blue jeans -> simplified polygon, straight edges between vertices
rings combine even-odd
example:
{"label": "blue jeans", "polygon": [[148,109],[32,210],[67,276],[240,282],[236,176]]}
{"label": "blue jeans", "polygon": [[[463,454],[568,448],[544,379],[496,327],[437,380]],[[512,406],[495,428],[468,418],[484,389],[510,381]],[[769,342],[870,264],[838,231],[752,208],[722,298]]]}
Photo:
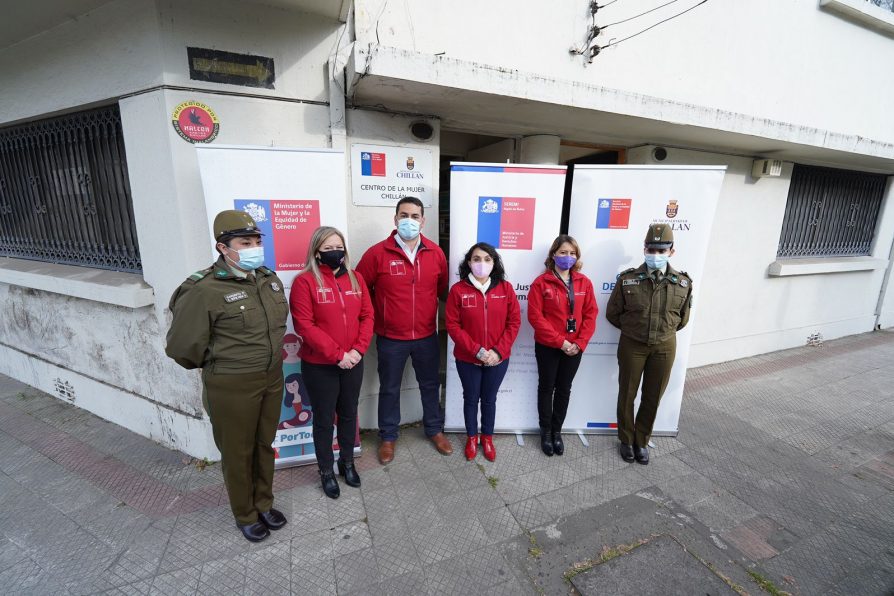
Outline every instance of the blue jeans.
{"label": "blue jeans", "polygon": [[440,382],[439,378],[440,350],[437,333],[426,338],[415,340],[395,340],[377,335],[376,341],[378,356],[378,370],[380,385],[378,411],[379,434],[382,441],[394,441],[398,438],[400,421],[400,392],[403,373],[407,359],[411,358],[412,364],[420,390],[423,409],[423,423],[425,435],[430,437],[443,431],[444,417],[440,405]]}
{"label": "blue jeans", "polygon": [[468,437],[478,435],[478,404],[480,398],[481,406],[481,435],[493,435],[494,427],[497,394],[508,368],[508,359],[493,367],[481,366],[457,360],[456,365],[463,389],[464,409],[464,418]]}

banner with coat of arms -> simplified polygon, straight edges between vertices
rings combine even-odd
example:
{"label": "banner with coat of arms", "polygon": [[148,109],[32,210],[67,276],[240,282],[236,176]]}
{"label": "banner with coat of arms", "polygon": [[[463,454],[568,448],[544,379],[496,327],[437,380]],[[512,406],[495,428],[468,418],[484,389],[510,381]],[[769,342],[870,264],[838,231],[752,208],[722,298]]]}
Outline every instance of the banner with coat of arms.
{"label": "banner with coat of arms", "polygon": [[599,309],[596,331],[586,349],[572,388],[572,395],[566,419],[566,428],[595,433],[616,433],[616,408],[618,389],[617,349],[620,332],[605,319],[606,308],[618,274],[626,269],[640,266],[644,262],[643,246],[648,225],[662,222],[673,229],[675,254],[669,260],[673,268],[686,271],[693,280],[693,307],[688,325],[677,334],[676,355],[669,384],[662,398],[654,426],[654,435],[677,435],[685,378],[693,327],[698,318],[698,295],[716,206],[726,166],[579,165],[574,168],[570,201],[569,233],[578,241],[584,266],[583,271],[593,282]]}
{"label": "banner with coat of arms", "polygon": [[[544,271],[544,262],[551,244],[560,230],[566,167],[560,166],[487,164],[451,162],[450,217],[454,223],[451,227],[449,263],[452,284],[458,282],[458,267],[468,249],[477,242],[486,242],[496,248],[503,261],[507,279],[513,286],[520,302],[522,324],[510,358],[508,371],[499,391],[496,418],[497,432],[527,431],[537,428],[537,366],[534,356],[534,331],[527,320],[527,296],[530,283]],[[448,340],[446,400],[446,430],[464,430],[462,388],[453,357],[453,342]]]}

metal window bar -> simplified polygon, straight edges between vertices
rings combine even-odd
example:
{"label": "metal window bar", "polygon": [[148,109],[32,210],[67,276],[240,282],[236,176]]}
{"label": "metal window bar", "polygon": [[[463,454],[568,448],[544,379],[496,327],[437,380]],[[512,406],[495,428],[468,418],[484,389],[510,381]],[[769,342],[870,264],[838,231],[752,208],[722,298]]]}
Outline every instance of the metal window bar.
{"label": "metal window bar", "polygon": [[780,238],[777,255],[784,258],[859,256],[869,255],[886,182],[886,176],[845,170],[800,165],[796,163],[792,176]]}
{"label": "metal window bar", "polygon": [[142,271],[126,163],[120,115],[117,105],[101,108],[0,130],[0,255],[18,258],[138,273]]}

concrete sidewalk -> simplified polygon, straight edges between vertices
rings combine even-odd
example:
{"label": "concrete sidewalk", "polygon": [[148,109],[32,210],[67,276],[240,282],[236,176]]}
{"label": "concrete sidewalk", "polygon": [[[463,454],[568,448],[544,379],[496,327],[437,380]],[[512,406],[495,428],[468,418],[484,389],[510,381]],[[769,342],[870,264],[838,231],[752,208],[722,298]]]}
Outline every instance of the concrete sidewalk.
{"label": "concrete sidewalk", "polygon": [[247,543],[233,526],[218,465],[205,466],[10,379],[0,376],[0,592],[15,594],[209,594],[213,593],[302,594],[568,594],[657,594],[790,592],[796,594],[892,594],[894,583],[894,332],[877,332],[689,371],[679,438],[657,438],[651,465],[625,464],[618,456],[614,437],[589,437],[589,448],[569,434],[564,457],[543,457],[533,436],[520,448],[513,437],[497,437],[498,461],[465,462],[462,436],[453,436],[456,454],[440,457],[416,428],[404,431],[394,463],[384,468],[375,463],[375,433],[365,433],[361,491],[344,486],[337,502],[323,497],[313,466],[276,472],[276,506],[289,517],[289,525],[260,544]]}

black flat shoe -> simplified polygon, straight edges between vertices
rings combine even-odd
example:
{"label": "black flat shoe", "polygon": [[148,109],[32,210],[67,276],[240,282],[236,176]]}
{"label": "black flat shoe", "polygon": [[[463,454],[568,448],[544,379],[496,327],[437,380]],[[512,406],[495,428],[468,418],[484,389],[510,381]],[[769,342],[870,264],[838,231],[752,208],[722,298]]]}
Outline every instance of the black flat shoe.
{"label": "black flat shoe", "polygon": [[320,471],[321,481],[323,490],[327,497],[334,499],[340,498],[340,489],[334,474],[330,469],[326,471]]}
{"label": "black flat shoe", "polygon": [[346,484],[352,487],[361,487],[361,481],[353,462],[345,462],[341,460],[338,460],[337,464],[339,476],[344,477]]}
{"label": "black flat shoe", "polygon": [[634,453],[635,461],[640,464],[644,465],[648,465],[649,461],[649,452],[648,447],[644,447],[634,446]]}
{"label": "black flat shoe", "polygon": [[628,444],[620,443],[619,450],[620,455],[623,460],[628,463],[632,463],[634,460],[634,451],[633,446]]}
{"label": "black flat shoe", "polygon": [[259,519],[269,530],[279,530],[287,524],[287,519],[281,512],[272,508],[268,511],[259,513]]}
{"label": "black flat shoe", "polygon": [[560,432],[554,432],[552,441],[553,445],[553,450],[555,455],[562,456],[564,453],[564,443],[561,437]]}
{"label": "black flat shoe", "polygon": [[551,431],[541,429],[541,448],[544,454],[551,457],[554,453],[554,447],[552,439],[552,435]]}
{"label": "black flat shoe", "polygon": [[252,542],[259,542],[268,537],[270,533],[266,526],[259,521],[253,523],[244,525],[236,524],[246,539]]}

